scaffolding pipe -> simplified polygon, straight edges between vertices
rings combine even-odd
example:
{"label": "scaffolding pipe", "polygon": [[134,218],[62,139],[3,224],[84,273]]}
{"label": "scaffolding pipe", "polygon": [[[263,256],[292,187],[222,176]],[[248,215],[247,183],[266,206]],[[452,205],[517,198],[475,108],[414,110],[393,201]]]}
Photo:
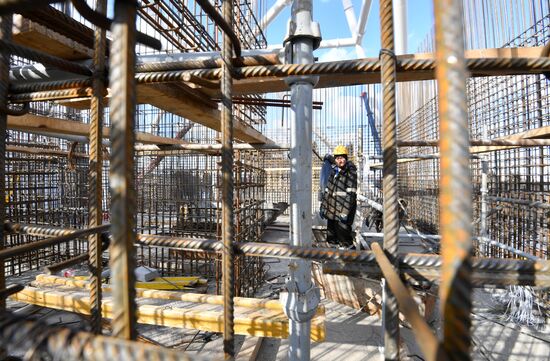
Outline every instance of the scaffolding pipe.
{"label": "scaffolding pipe", "polygon": [[[480,231],[479,231],[481,238],[488,237],[487,218],[487,204],[488,184],[487,179],[488,165],[488,161],[485,159],[481,159],[481,186],[480,191],[481,195],[480,200]],[[486,242],[482,242],[480,251],[482,256],[488,256],[488,250],[486,246]]]}
{"label": "scaffolding pipe", "polygon": [[487,237],[477,237],[478,242],[479,241],[486,251],[488,251],[488,246],[495,246],[502,249],[517,255],[533,261],[541,261],[541,259],[531,254],[524,252],[513,247],[491,239]]}
{"label": "scaffolding pipe", "polygon": [[470,146],[467,110],[466,87],[467,74],[464,50],[462,0],[436,0],[434,6],[436,30],[436,72],[440,126],[440,149],[441,153],[440,170],[441,175],[439,203],[440,209],[441,250],[442,258],[440,293],[443,321],[443,349],[451,360],[470,360],[471,329],[472,251],[472,196],[470,172]]}
{"label": "scaffolding pipe", "polygon": [[[313,87],[317,80],[313,77],[290,77],[285,80],[291,89],[291,166],[290,199],[291,214],[290,245],[300,247],[310,247],[312,243],[312,183],[312,107]],[[315,288],[311,278],[311,261],[300,259],[289,263],[289,274],[286,283],[287,293],[282,294],[282,301],[286,313],[289,318],[289,346],[288,355],[290,361],[308,361],[310,357],[310,337],[311,319],[315,313],[320,298],[319,289]],[[313,4],[312,0],[294,0],[292,7],[292,15],[290,29],[287,40],[290,42],[291,50],[286,61],[293,64],[310,64],[314,62],[313,53],[314,48],[312,12]]]}

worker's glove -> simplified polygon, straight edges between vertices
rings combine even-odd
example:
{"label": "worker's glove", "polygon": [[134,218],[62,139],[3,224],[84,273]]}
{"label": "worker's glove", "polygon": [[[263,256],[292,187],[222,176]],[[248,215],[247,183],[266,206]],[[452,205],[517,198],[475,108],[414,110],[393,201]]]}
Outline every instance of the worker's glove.
{"label": "worker's glove", "polygon": [[326,214],[325,210],[320,210],[319,213],[320,218],[324,220],[328,219],[326,218]]}
{"label": "worker's glove", "polygon": [[348,216],[345,214],[340,214],[339,218],[342,223],[346,223],[348,219]]}
{"label": "worker's glove", "polygon": [[330,163],[334,163],[334,156],[330,154],[326,154],[324,157],[323,161],[329,161]]}

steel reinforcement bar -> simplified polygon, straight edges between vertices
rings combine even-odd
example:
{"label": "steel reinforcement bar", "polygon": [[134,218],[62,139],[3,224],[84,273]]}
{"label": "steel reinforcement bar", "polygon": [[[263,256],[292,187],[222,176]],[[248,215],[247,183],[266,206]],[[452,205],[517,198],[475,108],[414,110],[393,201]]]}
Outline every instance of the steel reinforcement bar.
{"label": "steel reinforcement bar", "polygon": [[[365,59],[351,60],[305,64],[282,64],[234,67],[233,76],[237,79],[271,77],[281,77],[307,75],[356,74],[380,73],[381,69],[379,59]],[[540,58],[502,58],[466,59],[466,65],[470,76],[485,76],[491,72],[500,72],[500,75],[529,74],[541,73],[550,71],[550,58],[542,57]],[[214,80],[221,80],[221,68],[205,68],[188,70],[192,65],[182,61],[182,70],[142,72],[136,73],[136,83],[143,84],[188,81],[193,77]],[[91,79],[58,81],[11,85],[12,97],[17,94],[17,101],[33,101],[32,94],[47,91],[66,89],[74,91],[78,88],[90,87]],[[399,73],[434,72],[436,67],[436,62],[432,59],[396,59],[397,81],[400,81]],[[46,94],[49,96],[55,99],[55,94]],[[74,97],[83,96],[75,93]],[[45,95],[39,99],[45,98]]]}
{"label": "steel reinforcement bar", "polygon": [[43,359],[37,355],[48,356],[48,359],[61,360],[100,361],[107,360],[130,361],[134,360],[146,361],[150,360],[161,361],[188,361],[200,359],[185,354],[178,350],[172,350],[139,342],[125,340],[113,337],[100,336],[85,332],[79,332],[69,328],[26,319],[4,311],[0,316],[0,347],[4,348],[9,352],[20,350],[32,350],[26,356],[32,354],[30,359]]}
{"label": "steel reinforcement bar", "polygon": [[[376,266],[375,255],[369,251],[343,250],[331,248],[303,247],[296,247],[280,244],[252,242],[236,242],[233,246],[236,254],[250,256],[285,258],[302,258],[322,262],[327,262],[336,272],[336,264],[341,272],[359,272],[379,276],[381,270]],[[478,285],[488,284],[503,285],[518,284],[540,286],[550,286],[550,261],[541,261],[491,258],[472,258],[472,268],[474,275],[473,284]],[[142,245],[169,248],[192,251],[206,251],[223,252],[223,242],[211,239],[196,239],[144,234],[138,234],[136,243]],[[414,279],[435,282],[440,278],[441,257],[437,255],[417,254],[399,255],[399,265],[401,274]],[[36,225],[11,224],[9,229],[18,230],[23,233],[35,236],[46,236],[71,234],[78,230]]]}

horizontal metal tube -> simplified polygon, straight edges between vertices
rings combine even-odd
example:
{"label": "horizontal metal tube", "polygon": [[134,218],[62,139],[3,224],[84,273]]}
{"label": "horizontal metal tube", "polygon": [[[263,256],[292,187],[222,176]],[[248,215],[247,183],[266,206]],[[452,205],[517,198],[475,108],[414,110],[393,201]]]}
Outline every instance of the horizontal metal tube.
{"label": "horizontal metal tube", "polygon": [[513,247],[494,240],[490,239],[486,237],[478,237],[477,240],[482,243],[489,245],[498,247],[505,250],[522,257],[529,259],[529,260],[538,261],[541,259],[531,254],[521,251]]}
{"label": "horizontal metal tube", "polygon": [[490,201],[497,202],[501,202],[515,204],[529,207],[534,208],[546,209],[550,209],[550,204],[547,203],[542,201],[535,201],[518,199],[502,197],[488,196],[487,195],[487,200]]}

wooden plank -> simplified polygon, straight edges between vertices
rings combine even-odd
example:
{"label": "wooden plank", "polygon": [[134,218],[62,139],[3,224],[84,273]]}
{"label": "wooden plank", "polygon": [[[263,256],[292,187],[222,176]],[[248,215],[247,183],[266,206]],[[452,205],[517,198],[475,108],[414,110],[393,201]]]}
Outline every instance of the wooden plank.
{"label": "wooden plank", "polygon": [[[215,305],[223,305],[223,296],[211,295],[195,293],[188,293],[168,291],[150,290],[141,289],[136,291],[138,297],[169,300],[208,304]],[[40,286],[65,286],[73,288],[89,288],[88,281],[50,275],[40,274],[37,275],[33,284]],[[278,300],[261,299],[253,298],[235,297],[234,302],[235,306],[254,308],[264,308],[283,312],[282,306]],[[321,315],[325,313],[325,309],[323,305],[319,305],[317,314]]]}
{"label": "wooden plank", "polygon": [[93,55],[93,50],[86,47],[77,42],[62,35],[41,25],[24,18],[20,15],[15,15],[13,27],[13,41],[18,44],[25,46],[56,56],[69,60],[81,60],[90,59]]}
{"label": "wooden plank", "polygon": [[[538,128],[529,130],[497,138],[497,140],[510,140],[533,139],[550,139],[550,126],[545,126]],[[519,146],[473,146],[469,148],[471,154],[478,154],[490,152],[510,149],[519,148]],[[404,159],[398,159],[398,164],[405,163],[420,161],[425,160],[429,160],[431,159],[419,158],[406,158]],[[377,169],[382,167],[382,163],[375,163],[370,166],[370,168],[375,168]],[[440,153],[433,153],[428,155],[439,157]]]}
{"label": "wooden plank", "polygon": [[[142,298],[137,309],[138,323],[217,332],[223,332],[223,306],[217,305],[190,303],[179,307],[166,307],[162,305],[145,305]],[[235,334],[263,337],[288,338],[289,333],[289,322],[283,311],[264,308],[256,308],[235,306]],[[64,289],[58,290],[54,288],[42,289],[27,286],[23,291],[11,296],[12,300],[40,306],[89,315],[90,311],[90,301],[87,292]],[[323,341],[325,337],[324,315],[316,314],[311,323],[311,341]],[[109,293],[104,292],[102,314],[104,318],[112,318],[114,305]]]}
{"label": "wooden plank", "polygon": [[[180,116],[219,132],[221,132],[221,114],[217,107],[217,103],[210,101],[209,97],[200,92],[189,87],[186,91],[178,87],[177,84],[163,83],[155,84],[139,84],[137,87],[137,103],[142,104],[149,104],[166,111]],[[234,137],[241,141],[252,144],[275,144],[255,129],[234,119]],[[89,107],[90,98],[81,98],[58,101],[59,104],[79,109],[85,109]],[[108,104],[110,94],[105,99],[106,104]],[[191,94],[194,90],[195,94]]]}
{"label": "wooden plank", "polygon": [[247,336],[244,341],[240,349],[236,355],[235,361],[255,361],[261,348],[264,337],[255,337]]}
{"label": "wooden plank", "polygon": [[[8,116],[8,129],[40,134],[61,137],[64,135],[71,136],[85,137],[87,139],[89,135],[89,124],[50,117],[28,114],[21,116]],[[158,136],[148,133],[140,132],[136,132],[136,142],[144,144],[166,145],[189,144],[188,142],[178,139]],[[103,128],[103,137],[108,140],[110,136],[110,128]]]}

